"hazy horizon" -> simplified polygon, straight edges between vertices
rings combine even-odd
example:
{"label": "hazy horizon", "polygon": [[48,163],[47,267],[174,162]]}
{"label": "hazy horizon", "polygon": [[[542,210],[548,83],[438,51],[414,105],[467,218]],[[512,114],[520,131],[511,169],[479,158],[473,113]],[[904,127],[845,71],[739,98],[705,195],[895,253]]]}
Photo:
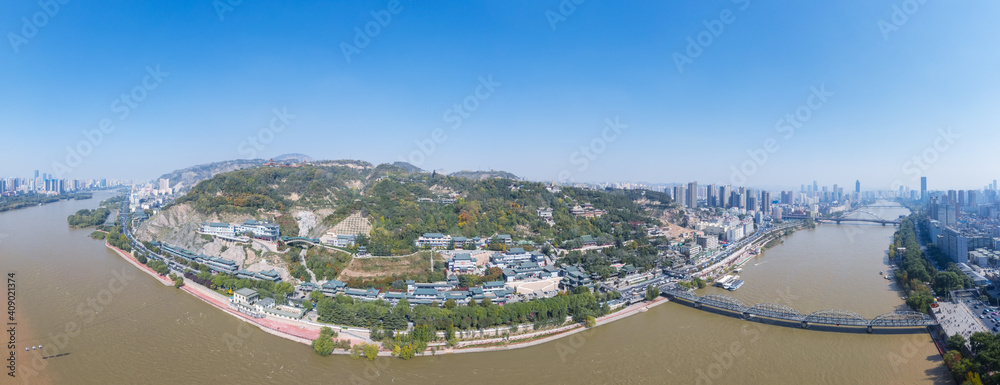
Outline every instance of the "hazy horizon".
{"label": "hazy horizon", "polygon": [[[991,19],[1000,4],[925,2],[912,10],[892,1],[821,4],[768,4],[749,1],[716,1],[692,4],[610,4],[549,1],[528,4],[376,2],[340,4],[242,4],[217,8],[213,2],[180,1],[163,4],[89,4],[69,2],[48,10],[35,1],[9,4],[0,14],[8,44],[0,50],[0,63],[8,75],[0,94],[7,143],[0,176],[27,176],[35,169],[67,178],[148,179],[193,165],[240,158],[265,158],[300,152],[316,159],[359,159],[377,164],[406,161],[426,170],[502,170],[536,181],[686,183],[797,187],[813,181],[852,190],[857,179],[865,189],[919,188],[919,176],[927,176],[932,189],[978,189],[1000,176],[1000,166],[979,161],[1000,138],[996,131],[1000,53],[989,48],[1000,29]],[[32,20],[45,11],[44,24]]]}

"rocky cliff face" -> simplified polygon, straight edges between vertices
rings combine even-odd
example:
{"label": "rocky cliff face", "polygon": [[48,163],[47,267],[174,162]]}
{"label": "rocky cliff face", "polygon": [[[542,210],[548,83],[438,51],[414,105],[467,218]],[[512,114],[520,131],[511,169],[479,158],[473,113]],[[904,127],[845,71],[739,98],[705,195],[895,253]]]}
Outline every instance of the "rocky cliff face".
{"label": "rocky cliff face", "polygon": [[198,213],[189,204],[179,204],[158,213],[142,224],[136,231],[135,236],[139,241],[159,241],[186,248],[195,252],[211,256],[218,256],[242,263],[248,256],[241,245],[219,240],[207,241],[197,232],[202,222],[241,222],[253,218],[234,215],[230,215],[221,217],[216,215],[210,216]]}
{"label": "rocky cliff face", "polygon": [[[159,241],[182,247],[197,253],[233,260],[246,270],[253,271],[277,270],[285,280],[290,280],[287,264],[283,261],[280,255],[273,250],[273,246],[266,247],[254,241],[250,245],[217,239],[208,242],[197,232],[202,222],[212,222],[240,223],[253,217],[242,215],[207,215],[196,212],[189,204],[179,204],[159,212],[141,225],[135,232],[135,237],[141,241]],[[301,212],[300,227],[304,220],[308,224],[312,213]],[[314,232],[319,230],[312,226]],[[315,222],[314,216],[311,221]]]}
{"label": "rocky cliff face", "polygon": [[194,166],[174,171],[160,176],[160,179],[169,179],[170,187],[182,191],[188,190],[200,181],[208,179],[217,174],[227,172],[259,166],[263,164],[265,160],[259,159],[239,159]]}

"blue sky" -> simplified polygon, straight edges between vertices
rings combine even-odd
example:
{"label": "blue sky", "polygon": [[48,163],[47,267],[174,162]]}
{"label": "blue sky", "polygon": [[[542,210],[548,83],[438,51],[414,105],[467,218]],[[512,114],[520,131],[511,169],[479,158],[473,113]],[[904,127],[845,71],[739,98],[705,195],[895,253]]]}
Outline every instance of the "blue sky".
{"label": "blue sky", "polygon": [[[48,15],[37,1],[15,1],[0,9],[0,30],[7,38],[0,45],[0,116],[4,135],[0,176],[27,176],[34,168],[68,177],[152,178],[171,170],[205,162],[297,152],[321,159],[357,158],[376,163],[409,160],[428,170],[501,169],[535,180],[739,183],[756,186],[797,186],[808,182],[888,188],[898,183],[918,188],[918,176],[928,176],[932,188],[978,188],[1000,175],[1000,166],[990,159],[999,140],[1000,51],[994,49],[1000,29],[993,19],[1000,7],[994,2],[847,1],[818,3],[741,1],[667,2],[528,1],[512,2],[399,2],[390,12],[390,2],[297,2],[291,5],[246,1],[231,7],[221,1],[50,3]],[[85,131],[99,130],[103,118],[114,125],[86,155],[74,159],[67,147],[87,150]],[[795,113],[808,117],[791,136],[778,128],[778,120]],[[144,97],[132,107],[120,99],[124,93]],[[373,34],[355,47],[356,29]],[[827,91],[822,102],[809,96],[821,88]],[[678,56],[693,53],[679,71]],[[146,77],[159,66],[160,80]],[[252,135],[267,143],[248,144]],[[456,112],[455,104],[474,108]],[[761,150],[770,138],[772,151]],[[272,119],[278,109],[286,119]],[[348,59],[343,50],[355,46]]]}

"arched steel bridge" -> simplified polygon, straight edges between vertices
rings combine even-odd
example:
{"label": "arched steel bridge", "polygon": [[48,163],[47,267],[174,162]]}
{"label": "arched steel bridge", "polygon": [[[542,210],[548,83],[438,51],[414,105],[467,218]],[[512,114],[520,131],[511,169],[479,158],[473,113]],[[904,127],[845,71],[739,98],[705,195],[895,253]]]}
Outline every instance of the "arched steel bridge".
{"label": "arched steel bridge", "polygon": [[317,245],[321,244],[319,238],[297,237],[293,237],[283,236],[279,239],[287,245],[294,243],[298,243],[302,244]]}
{"label": "arched steel bridge", "polygon": [[811,218],[818,222],[823,221],[830,221],[839,224],[842,222],[859,222],[878,223],[883,225],[890,224],[897,225],[901,224],[901,220],[893,220],[878,218],[879,219],[869,218],[845,218],[841,217],[835,218],[817,218],[801,215],[784,215],[783,218],[788,219],[809,219]]}
{"label": "arched steel bridge", "polygon": [[866,327],[868,332],[872,332],[874,327],[917,327],[938,325],[937,321],[926,314],[909,311],[899,311],[882,314],[872,319],[868,319],[854,312],[834,309],[821,310],[808,314],[801,313],[795,309],[785,305],[772,303],[764,303],[748,306],[736,299],[726,295],[716,294],[710,294],[703,296],[698,296],[691,291],[675,285],[666,285],[661,288],[661,293],[692,302],[696,307],[708,306],[740,313],[745,320],[754,316],[801,323],[801,327],[806,328],[811,324],[817,324],[841,326]]}

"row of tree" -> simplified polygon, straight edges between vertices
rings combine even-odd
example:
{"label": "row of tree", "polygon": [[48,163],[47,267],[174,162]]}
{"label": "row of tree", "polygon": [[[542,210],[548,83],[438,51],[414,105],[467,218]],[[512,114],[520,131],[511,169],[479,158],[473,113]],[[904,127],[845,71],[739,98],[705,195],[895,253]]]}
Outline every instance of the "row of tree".
{"label": "row of tree", "polygon": [[[1000,335],[984,332],[976,332],[971,335],[968,341],[960,334],[953,335],[948,339],[946,344],[948,351],[944,356],[944,360],[958,383],[964,384],[975,384],[1000,385]],[[963,357],[963,352],[972,354]],[[969,345],[967,350],[966,341]]]}
{"label": "row of tree", "polygon": [[105,237],[106,241],[111,245],[121,250],[128,252],[132,250],[131,244],[126,236],[120,232],[118,226],[106,226],[107,235]]}
{"label": "row of tree", "polygon": [[[930,306],[934,301],[934,292],[941,296],[946,296],[951,290],[972,287],[973,283],[955,264],[945,260],[947,264],[946,270],[939,272],[927,257],[923,254],[915,229],[915,219],[921,214],[912,214],[901,222],[900,227],[894,235],[894,240],[889,252],[889,258],[898,259],[900,270],[895,272],[896,277],[908,295],[906,302],[914,310],[926,313],[930,310]],[[936,246],[931,245],[929,249],[937,250]]]}
{"label": "row of tree", "polygon": [[93,210],[83,209],[76,212],[75,214],[68,216],[67,220],[70,227],[79,228],[102,225],[107,219],[110,213],[109,209],[102,207]]}
{"label": "row of tree", "polygon": [[564,292],[555,297],[500,305],[492,304],[488,298],[478,303],[472,300],[467,306],[459,306],[452,300],[443,307],[422,305],[416,305],[411,309],[408,302],[404,299],[395,307],[384,301],[355,301],[349,297],[338,295],[335,299],[322,296],[322,292],[312,298],[317,301],[316,309],[320,321],[335,324],[387,330],[405,330],[409,322],[415,325],[426,325],[434,331],[443,331],[451,327],[460,330],[483,329],[506,325],[533,324],[537,327],[563,325],[568,317],[577,322],[582,322],[588,316],[602,316],[610,311],[607,305],[599,303],[594,295],[586,287],[574,294]]}

